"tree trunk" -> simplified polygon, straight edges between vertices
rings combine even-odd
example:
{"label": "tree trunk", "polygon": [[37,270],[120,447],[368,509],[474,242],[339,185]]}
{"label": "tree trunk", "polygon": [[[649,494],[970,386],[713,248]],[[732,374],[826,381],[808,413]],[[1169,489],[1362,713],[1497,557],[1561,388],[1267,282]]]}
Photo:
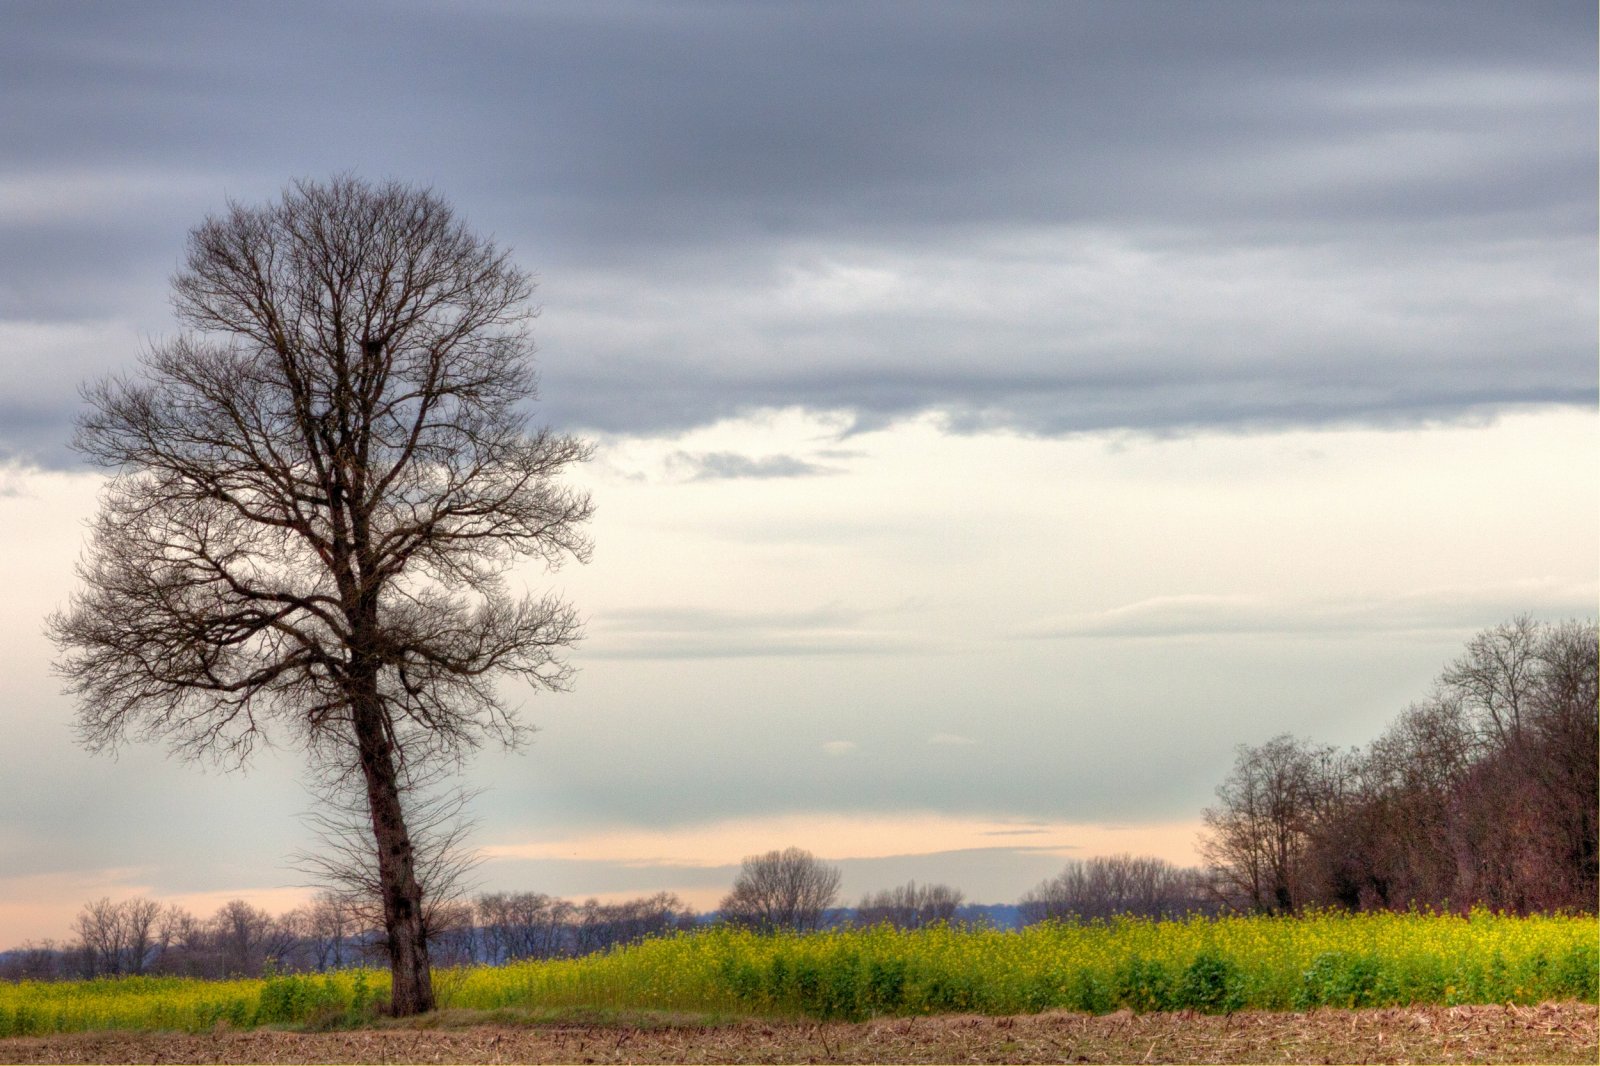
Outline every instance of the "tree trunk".
{"label": "tree trunk", "polygon": [[392,978],[392,1011],[397,1017],[429,1012],[435,1007],[423,914],[421,888],[416,877],[414,853],[405,821],[393,752],[375,683],[351,702],[361,766],[364,774],[378,861],[377,865]]}

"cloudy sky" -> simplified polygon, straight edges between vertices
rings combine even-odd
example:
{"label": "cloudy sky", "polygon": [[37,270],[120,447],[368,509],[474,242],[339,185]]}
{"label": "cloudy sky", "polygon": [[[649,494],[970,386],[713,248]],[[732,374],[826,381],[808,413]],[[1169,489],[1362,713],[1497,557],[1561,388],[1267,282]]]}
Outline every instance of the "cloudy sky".
{"label": "cloudy sky", "polygon": [[526,699],[534,744],[474,761],[485,887],[604,897],[667,890],[712,907],[745,855],[795,843],[843,865],[849,897],[910,879],[948,881],[979,901],[1009,902],[1074,856],[1129,850],[1191,862],[1199,817],[1238,745],[1287,731],[1335,744],[1363,744],[1417,696],[1472,633],[1525,610],[1543,618],[1593,614],[1600,586],[1596,338],[1596,15],[1594,3],[512,3],[3,3],[0,20],[0,591],[0,947],[64,933],[82,900],[146,893],[206,911],[237,894],[279,910],[304,895],[287,856],[310,843],[295,751],[266,752],[247,774],[216,774],[137,746],[110,760],[78,749],[40,620],[64,602],[100,481],[66,448],[80,381],[130,365],[144,344],[175,332],[166,292],[188,229],[229,202],[264,203],[292,179],[346,173],[432,185],[539,277],[540,420],[593,438],[598,456],[577,475],[598,504],[591,565],[520,579],[564,592],[589,619],[574,693]]}

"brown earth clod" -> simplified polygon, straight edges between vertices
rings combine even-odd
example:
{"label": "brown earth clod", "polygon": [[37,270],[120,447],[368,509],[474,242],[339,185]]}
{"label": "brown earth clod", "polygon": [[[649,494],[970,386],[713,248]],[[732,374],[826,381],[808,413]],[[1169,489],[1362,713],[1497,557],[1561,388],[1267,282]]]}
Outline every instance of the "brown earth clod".
{"label": "brown earth clod", "polygon": [[1223,1016],[1182,1013],[1090,1016],[1063,1012],[1000,1018],[966,1015],[878,1019],[861,1023],[788,1022],[762,1018],[704,1026],[685,1021],[657,1026],[558,1023],[427,1028],[389,1027],[326,1033],[269,1030],[212,1032],[204,1034],[102,1032],[0,1039],[0,1063],[854,1063],[1268,1063],[1467,1063],[1594,1063],[1600,1060],[1600,1008],[1590,1004],[1557,1003],[1534,1006],[1417,1007],[1354,1011],[1320,1010],[1304,1014],[1252,1012]]}

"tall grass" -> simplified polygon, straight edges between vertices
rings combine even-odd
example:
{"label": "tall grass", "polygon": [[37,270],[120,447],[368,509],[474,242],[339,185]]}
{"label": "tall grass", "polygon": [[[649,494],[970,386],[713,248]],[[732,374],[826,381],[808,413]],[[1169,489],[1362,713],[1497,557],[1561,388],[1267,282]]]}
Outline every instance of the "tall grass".
{"label": "tall grass", "polygon": [[[939,927],[910,933],[883,927],[794,936],[766,936],[725,928],[649,941],[602,956],[439,971],[435,978],[442,1006],[475,1009],[601,1008],[844,1018],[965,1011],[1007,1015],[1059,1008],[1085,1011],[1282,1009],[1600,999],[1600,926],[1593,917],[1554,916],[1514,917],[1478,912],[1470,916],[1369,914],[1154,922],[1134,920],[1088,925],[1040,925],[1019,933]],[[323,976],[220,982],[149,978],[57,984],[0,985],[0,1035],[106,1028],[199,1030],[270,1023],[333,1024],[360,1016],[370,1001],[387,993],[385,975],[358,970]]]}

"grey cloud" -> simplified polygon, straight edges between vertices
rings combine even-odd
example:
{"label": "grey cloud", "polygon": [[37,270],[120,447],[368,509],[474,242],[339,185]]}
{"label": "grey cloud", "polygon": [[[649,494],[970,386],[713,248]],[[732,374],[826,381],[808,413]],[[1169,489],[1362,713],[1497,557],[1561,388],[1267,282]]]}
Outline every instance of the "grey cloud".
{"label": "grey cloud", "polygon": [[[170,327],[159,292],[188,228],[229,197],[260,201],[293,177],[347,169],[432,183],[545,276],[545,418],[562,426],[623,433],[671,433],[743,412],[794,405],[847,412],[869,426],[936,410],[957,430],[999,428],[1051,434],[1119,427],[1160,431],[1355,421],[1408,423],[1519,404],[1593,404],[1596,376],[1593,5],[1216,3],[1204,5],[511,5],[489,4],[7,4],[0,42],[4,143],[0,319],[126,322],[121,340],[91,353],[94,372],[128,363],[142,336]],[[75,368],[13,393],[2,448],[60,464]],[[794,270],[814,258],[912,262],[903,293],[858,292],[853,311],[784,287]],[[1146,260],[1081,264],[1097,285],[1066,284],[1058,269],[1073,243],[1111,233]],[[1199,277],[1220,275],[1239,289],[1174,300],[1173,272]],[[1054,303],[1022,298],[1031,268],[1057,285]],[[1249,254],[1287,248],[1286,272]],[[1319,290],[1350,316],[1316,314]],[[1034,264],[1016,251],[1050,237]]]}
{"label": "grey cloud", "polygon": [[692,453],[679,451],[668,458],[669,465],[677,469],[691,471],[687,480],[696,481],[735,479],[777,479],[815,476],[837,473],[837,469],[824,466],[790,455],[770,455],[757,458],[731,452]]}

